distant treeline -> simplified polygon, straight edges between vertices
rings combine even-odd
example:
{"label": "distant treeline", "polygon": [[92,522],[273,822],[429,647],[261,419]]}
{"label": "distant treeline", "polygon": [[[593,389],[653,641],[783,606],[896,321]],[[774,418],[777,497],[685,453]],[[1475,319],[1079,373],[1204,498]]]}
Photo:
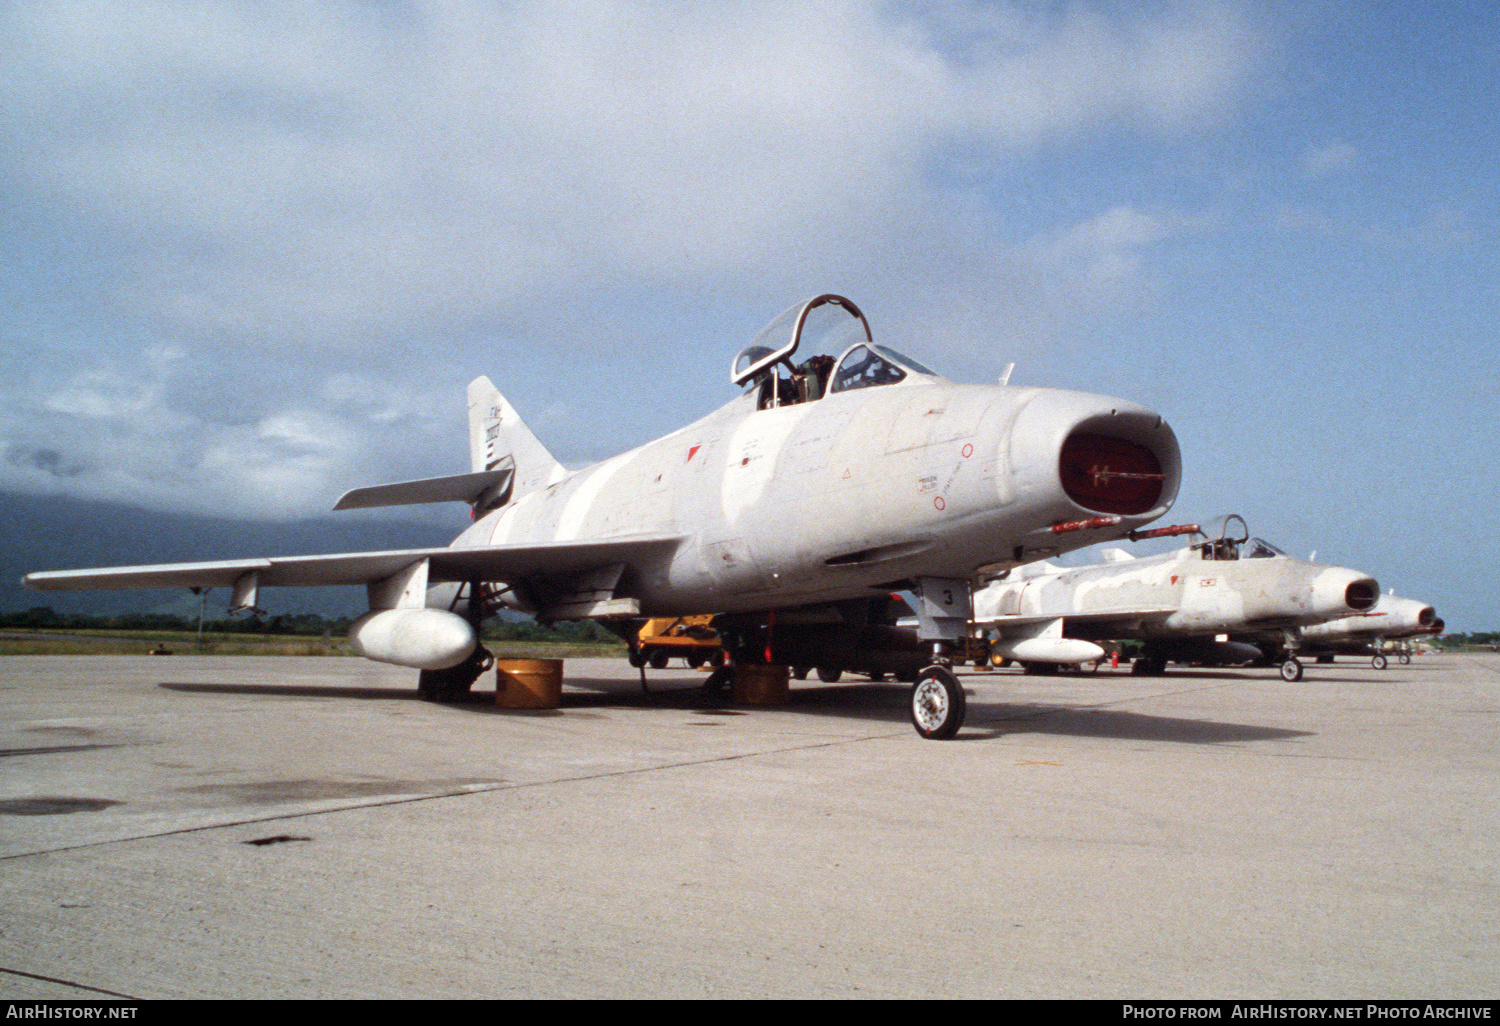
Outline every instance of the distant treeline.
{"label": "distant treeline", "polygon": [[[100,630],[197,632],[197,618],[163,613],[127,613],[114,616],[79,614],[60,614],[50,607],[38,606],[23,612],[0,613],[0,629],[25,630]],[[345,636],[354,619],[345,615],[331,620],[311,613],[302,613],[203,620],[204,633],[220,634]],[[485,639],[507,641],[617,642],[618,638],[592,620],[561,623],[549,628],[530,620],[509,622],[494,617],[482,625],[481,634]]]}
{"label": "distant treeline", "polygon": [[1500,645],[1500,631],[1459,633],[1444,635],[1436,641],[1443,647],[1450,648],[1477,646],[1482,647]]}

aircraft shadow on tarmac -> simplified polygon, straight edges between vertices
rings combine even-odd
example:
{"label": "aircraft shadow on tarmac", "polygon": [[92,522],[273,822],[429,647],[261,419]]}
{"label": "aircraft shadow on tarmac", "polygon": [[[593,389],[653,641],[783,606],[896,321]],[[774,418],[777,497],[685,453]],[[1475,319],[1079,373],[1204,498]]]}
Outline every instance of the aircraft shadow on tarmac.
{"label": "aircraft shadow on tarmac", "polygon": [[[1024,703],[980,703],[970,700],[968,725],[956,740],[976,741],[1018,734],[1090,737],[1104,739],[1209,744],[1288,739],[1310,736],[1309,732],[1276,727],[1152,715],[1094,706]],[[521,710],[495,708],[492,691],[475,691],[469,701],[451,707],[480,714],[542,717],[585,714],[616,708],[673,710],[727,717],[745,715],[749,707],[734,708],[727,694],[705,691],[697,681],[652,680],[646,691],[634,680],[570,678],[559,709]],[[798,681],[791,689],[785,707],[800,714],[909,725],[909,686],[898,684],[857,682],[817,686]],[[315,698],[414,700],[415,689],[256,684],[161,683],[161,688],[181,692]],[[757,706],[760,711],[772,712],[779,707]]]}
{"label": "aircraft shadow on tarmac", "polygon": [[304,685],[242,684],[223,684],[164,682],[157,685],[166,690],[191,693],[257,695],[311,698],[334,698],[411,700],[416,696],[415,688],[403,689]]}

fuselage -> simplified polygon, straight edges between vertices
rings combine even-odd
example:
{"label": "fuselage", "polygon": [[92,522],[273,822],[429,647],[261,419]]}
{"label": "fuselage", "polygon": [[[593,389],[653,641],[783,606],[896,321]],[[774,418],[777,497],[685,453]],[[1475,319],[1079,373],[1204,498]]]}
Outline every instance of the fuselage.
{"label": "fuselage", "polygon": [[1382,594],[1374,607],[1361,613],[1332,620],[1303,630],[1303,637],[1311,646],[1351,644],[1359,645],[1381,640],[1394,640],[1441,633],[1445,626],[1430,604],[1389,594]]}
{"label": "fuselage", "polygon": [[[914,577],[970,578],[983,565],[1010,566],[1120,536],[1170,509],[1180,481],[1180,458],[1174,434],[1156,413],[1123,400],[1060,390],[955,384],[935,376],[915,375],[899,384],[830,394],[813,401],[761,408],[753,389],[705,418],[646,445],[562,478],[485,516],[455,541],[455,547],[674,534],[682,539],[673,552],[629,569],[620,591],[638,597],[643,615],[736,612],[862,596]],[[1057,526],[1081,522],[1089,528],[1058,531]],[[1142,462],[1154,465],[1155,474],[1138,473]]]}
{"label": "fuselage", "polygon": [[1277,630],[1322,622],[1374,604],[1377,589],[1374,580],[1355,570],[1299,560],[1279,553],[1260,558],[1206,559],[1206,546],[1192,546],[1167,554],[1040,574],[991,584],[975,593],[975,621],[1003,623],[1006,616],[1077,618],[1066,621],[1065,635],[1085,639],[1165,638],[1258,630]]}

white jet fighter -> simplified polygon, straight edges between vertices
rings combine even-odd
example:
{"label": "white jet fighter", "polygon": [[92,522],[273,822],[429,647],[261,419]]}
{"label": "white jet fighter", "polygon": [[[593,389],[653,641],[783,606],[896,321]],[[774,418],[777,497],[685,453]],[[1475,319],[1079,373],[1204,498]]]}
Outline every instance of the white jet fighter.
{"label": "white jet fighter", "polygon": [[[1445,628],[1443,620],[1437,617],[1433,606],[1419,601],[1395,596],[1393,590],[1380,596],[1374,607],[1359,613],[1305,628],[1302,632],[1302,651],[1316,656],[1319,662],[1332,662],[1335,654],[1371,655],[1374,669],[1384,669],[1388,665],[1384,650],[1386,641],[1403,642],[1410,638],[1441,634]],[[1397,653],[1402,662],[1410,662],[1410,651],[1403,646]]]}
{"label": "white jet fighter", "polygon": [[[544,622],[595,617],[625,635],[644,618],[717,612],[734,661],[758,661],[777,625],[814,622],[860,626],[893,590],[911,589],[919,598],[920,637],[933,656],[913,688],[913,724],[924,737],[951,738],[964,720],[964,691],[947,665],[971,615],[969,582],[983,567],[1016,565],[1125,534],[1167,512],[1177,495],[1181,471],[1178,441],[1158,414],[1133,403],[1075,391],[957,384],[873,340],[863,314],[845,298],[823,294],[778,316],[731,364],[731,382],[746,390],[729,404],[677,432],[586,469],[570,472],[555,460],[485,377],[468,386],[471,473],[355,489],[335,509],[449,501],[469,502],[476,521],[447,548],[245,559],[218,562],[32,573],[24,581],[36,590],[164,587],[231,588],[233,609],[252,608],[261,586],[366,585],[371,610],[351,628],[350,645],[368,658],[418,668],[424,698],[460,699],[490,662],[476,635],[479,622],[502,606],[529,612]],[[798,346],[827,329],[853,342],[797,363]]]}
{"label": "white jet fighter", "polygon": [[1359,571],[1294,559],[1263,540],[1250,537],[1243,518],[1232,514],[1200,527],[1194,524],[1133,533],[1135,539],[1181,534],[1200,534],[1204,540],[1168,554],[1138,558],[1114,549],[1110,563],[1067,569],[1045,563],[1009,570],[974,593],[975,625],[999,631],[990,651],[1037,668],[1087,662],[1105,657],[1099,641],[1140,640],[1146,651],[1132,666],[1136,674],[1160,674],[1169,660],[1234,664],[1262,658],[1260,649],[1244,641],[1215,639],[1222,634],[1246,639],[1279,638],[1287,646],[1280,673],[1288,682],[1301,679],[1298,629],[1375,607],[1379,592],[1375,580]]}

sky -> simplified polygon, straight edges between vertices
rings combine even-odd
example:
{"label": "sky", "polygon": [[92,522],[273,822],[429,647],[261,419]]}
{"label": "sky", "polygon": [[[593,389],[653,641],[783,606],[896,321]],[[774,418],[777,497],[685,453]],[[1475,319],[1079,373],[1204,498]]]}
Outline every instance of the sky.
{"label": "sky", "polygon": [[1365,570],[1399,594],[1432,602],[1453,632],[1497,629],[1496,422],[1499,413],[1500,7],[1478,2],[947,3],[797,0],[257,3],[33,0],[0,6],[0,491],[122,502],[147,510],[289,520],[323,514],[351,486],[468,471],[463,388],[478,373],[492,378],[563,464],[579,468],[687,424],[732,398],[730,358],[785,307],[820,292],[848,295],[865,311],[876,337],[957,381],[992,382],[1014,361],[1012,383],[1093,391],[1138,401],[1163,412],[1183,447],[1184,485],[1168,523],[1240,512],[1255,533],[1292,553]]}

